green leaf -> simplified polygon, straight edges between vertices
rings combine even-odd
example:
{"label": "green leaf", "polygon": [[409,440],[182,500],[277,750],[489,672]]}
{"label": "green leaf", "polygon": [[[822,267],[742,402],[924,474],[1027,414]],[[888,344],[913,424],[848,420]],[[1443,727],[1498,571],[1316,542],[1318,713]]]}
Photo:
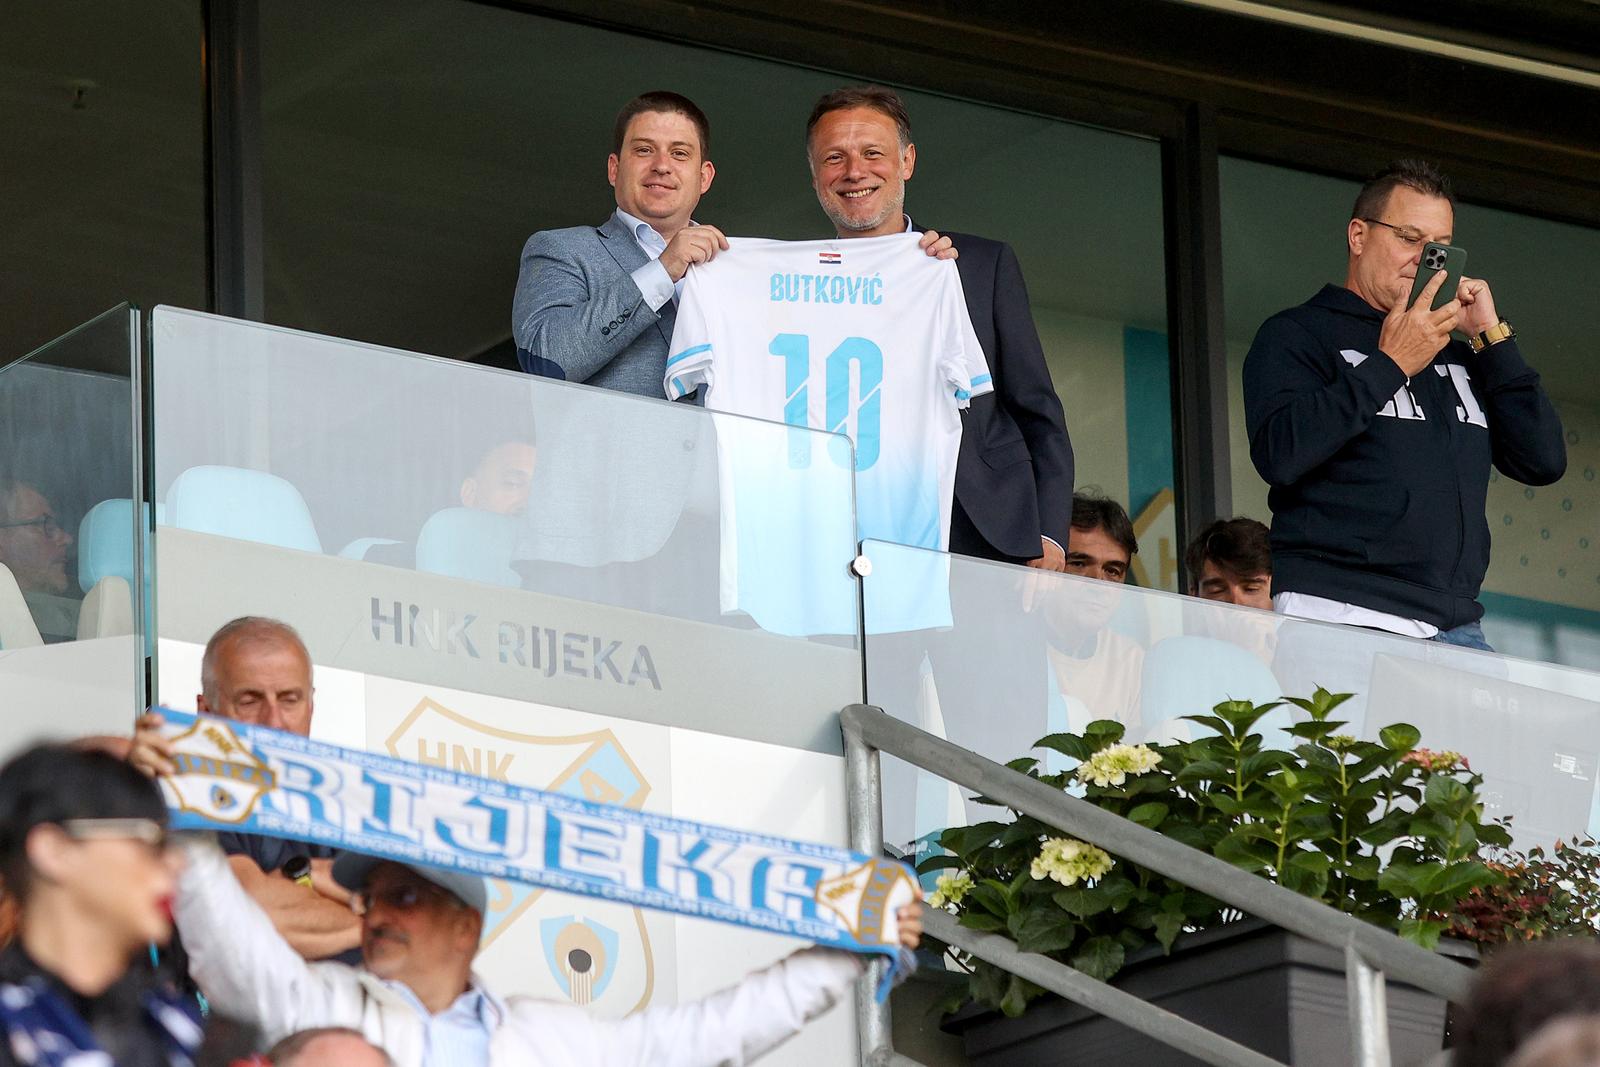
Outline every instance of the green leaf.
{"label": "green leaf", "polygon": [[1169,813],[1169,806],[1164,803],[1152,801],[1137,805],[1127,813],[1126,818],[1140,825],[1153,829],[1157,828]]}
{"label": "green leaf", "polygon": [[1047,749],[1058,752],[1080,761],[1089,759],[1094,753],[1095,749],[1082,737],[1069,733],[1055,733],[1040,739],[1031,747]]}
{"label": "green leaf", "polygon": [[1436,874],[1429,887],[1430,894],[1437,896],[1442,895],[1453,901],[1463,898],[1472,889],[1505,882],[1505,876],[1494,871],[1477,860],[1465,860],[1448,865]]}
{"label": "green leaf", "polygon": [[1113,937],[1101,936],[1089,939],[1071,959],[1071,965],[1083,973],[1103,981],[1111,978],[1122,968],[1125,958],[1125,948]]}
{"label": "green leaf", "polygon": [[1084,737],[1093,747],[1093,752],[1122,741],[1126,729],[1125,725],[1115,720],[1103,719],[1090,722],[1084,731]]}
{"label": "green leaf", "polygon": [[1248,812],[1248,805],[1229,794],[1218,793],[1208,796],[1209,802],[1219,811],[1228,816],[1236,818]]}
{"label": "green leaf", "polygon": [[1437,863],[1404,864],[1391,862],[1390,866],[1379,875],[1378,884],[1380,889],[1406,899],[1415,899],[1426,895],[1432,887],[1433,880],[1442,869],[1442,865]]}
{"label": "green leaf", "polygon": [[1192,784],[1204,781],[1221,781],[1231,776],[1224,763],[1214,760],[1198,760],[1185,765],[1177,772],[1176,779],[1181,784]]}
{"label": "green leaf", "polygon": [[1409,918],[1401,921],[1397,931],[1399,936],[1429,950],[1435,949],[1442,934],[1449,924],[1443,921]]}
{"label": "green leaf", "polygon": [[993,915],[1004,919],[1010,912],[1007,887],[986,879],[985,881],[971,888],[967,898]]}
{"label": "green leaf", "polygon": [[1412,751],[1421,740],[1421,730],[1405,722],[1383,727],[1379,732],[1379,740],[1391,753],[1403,754]]}
{"label": "green leaf", "polygon": [[1330,863],[1326,855],[1314,852],[1300,851],[1286,862],[1280,874],[1280,881],[1285,887],[1310,897],[1321,897],[1327,887]]}
{"label": "green leaf", "polygon": [[1018,976],[1012,975],[1006,987],[1006,991],[1000,1005],[1001,1011],[1009,1018],[1015,1018],[1021,1016],[1025,1010],[1027,999],[1025,982]]}
{"label": "green leaf", "polygon": [[1289,753],[1276,750],[1267,750],[1253,754],[1243,760],[1241,769],[1246,781],[1255,778],[1272,770],[1288,766],[1294,762],[1294,757]]}
{"label": "green leaf", "polygon": [[998,932],[1006,930],[1006,922],[997,916],[968,910],[964,910],[959,916],[958,921],[959,925],[971,929],[983,932]]}
{"label": "green leaf", "polygon": [[[1116,896],[1108,891],[1102,885],[1091,888],[1070,887],[1056,891],[1050,896],[1056,905],[1065,911],[1080,918],[1088,918],[1112,907],[1116,902]],[[1127,886],[1132,889],[1131,882]]]}
{"label": "green leaf", "polygon": [[1187,922],[1187,917],[1180,912],[1164,911],[1155,917],[1154,923],[1156,939],[1162,946],[1164,951],[1170,953],[1172,943],[1182,931]]}
{"label": "green leaf", "polygon": [[1436,773],[1429,776],[1423,794],[1425,803],[1433,807],[1456,808],[1471,800],[1471,790],[1465,785],[1447,774]]}
{"label": "green leaf", "polygon": [[1039,765],[1039,761],[1035,758],[1031,757],[1020,757],[1009,761],[1004,765],[1008,768],[1019,773],[1026,773]]}
{"label": "green leaf", "polygon": [[957,857],[948,855],[935,855],[927,858],[917,864],[916,869],[917,873],[924,874],[934,871],[950,868],[959,868],[964,866],[963,862]]}
{"label": "green leaf", "polygon": [[1023,951],[1046,954],[1063,950],[1072,944],[1078,932],[1078,924],[1070,917],[1051,905],[1046,904],[1031,908],[1020,916],[1020,921],[1009,925],[1017,943]]}
{"label": "green leaf", "polygon": [[1208,727],[1220,735],[1233,737],[1233,730],[1229,723],[1223,719],[1213,715],[1190,715],[1179,717],[1183,720],[1190,721]]}

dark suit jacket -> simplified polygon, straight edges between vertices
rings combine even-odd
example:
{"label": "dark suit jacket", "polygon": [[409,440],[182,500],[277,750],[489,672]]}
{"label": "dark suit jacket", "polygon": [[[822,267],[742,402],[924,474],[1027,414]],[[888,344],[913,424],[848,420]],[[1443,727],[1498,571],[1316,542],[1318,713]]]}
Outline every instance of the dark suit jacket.
{"label": "dark suit jacket", "polygon": [[964,415],[955,489],[956,505],[969,521],[963,524],[959,514],[952,525],[951,552],[990,558],[1030,559],[1039,557],[1041,534],[1067,547],[1074,483],[1074,461],[1061,404],[1055,391],[1032,316],[1020,266],[1013,250],[1005,243],[966,234],[950,233],[971,321],[993,376],[994,392],[975,398]]}

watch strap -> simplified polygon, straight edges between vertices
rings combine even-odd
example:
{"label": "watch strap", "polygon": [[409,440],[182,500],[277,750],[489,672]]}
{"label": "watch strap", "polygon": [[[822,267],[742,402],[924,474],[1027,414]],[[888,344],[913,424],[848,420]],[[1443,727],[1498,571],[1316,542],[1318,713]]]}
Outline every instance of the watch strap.
{"label": "watch strap", "polygon": [[1468,342],[1475,353],[1481,352],[1488,347],[1515,336],[1515,332],[1510,323],[1503,319],[1485,330],[1471,337]]}

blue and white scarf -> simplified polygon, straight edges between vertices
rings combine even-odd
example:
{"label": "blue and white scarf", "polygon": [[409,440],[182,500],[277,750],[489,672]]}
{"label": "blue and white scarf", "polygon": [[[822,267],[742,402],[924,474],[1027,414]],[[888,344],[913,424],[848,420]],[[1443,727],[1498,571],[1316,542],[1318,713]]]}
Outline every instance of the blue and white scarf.
{"label": "blue and white scarf", "polygon": [[430,865],[800,937],[830,947],[885,956],[892,963],[879,995],[912,963],[899,949],[897,908],[921,896],[913,871],[902,863],[826,845],[800,842],[693,822],[465,774],[245,724],[162,709],[164,732],[174,743],[177,772],[160,780],[177,828],[222,828],[314,842],[411,864]]}

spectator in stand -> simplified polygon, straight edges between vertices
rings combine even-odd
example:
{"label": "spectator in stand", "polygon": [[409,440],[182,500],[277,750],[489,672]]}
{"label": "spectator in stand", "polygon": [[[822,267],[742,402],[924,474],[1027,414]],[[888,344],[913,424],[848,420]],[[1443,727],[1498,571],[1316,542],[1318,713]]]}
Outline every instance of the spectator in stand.
{"label": "spectator in stand", "polygon": [[[327,846],[225,831],[217,837],[237,878],[291,946],[309,960],[336,958],[352,963],[359,961],[360,923],[349,909],[349,894],[332,879],[331,867],[337,852]],[[247,615],[225,624],[209,639],[202,662],[202,690],[195,703],[199,712],[309,736],[314,708],[311,658],[295,629],[277,620]],[[172,744],[159,734],[159,712],[141,718],[128,759],[137,768],[149,775],[172,772]]]}
{"label": "spectator in stand", "polygon": [[521,367],[531,373],[660,398],[669,343],[674,325],[676,290],[690,264],[708,261],[728,244],[718,228],[693,222],[692,215],[716,175],[710,160],[710,121],[696,104],[677,93],[653,90],[628,101],[616,118],[607,170],[617,209],[598,227],[585,226],[534,233],[524,245],[513,310],[513,331]]}
{"label": "spectator in stand", "polygon": [[1550,484],[1563,474],[1567,457],[1559,419],[1483,279],[1463,277],[1447,304],[1431,309],[1447,275],[1440,270],[1412,305],[1407,305],[1425,245],[1454,239],[1453,198],[1448,180],[1430,164],[1402,159],[1363,185],[1347,225],[1347,272],[1343,286],[1328,285],[1303,305],[1278,313],[1261,326],[1244,364],[1243,387],[1252,461],[1270,487],[1275,606],[1282,613],[1486,649],[1477,597],[1489,561],[1490,539],[1484,510],[1490,467],[1529,486]]}
{"label": "spectator in stand", "polygon": [[[953,242],[969,315],[993,379],[993,392],[975,397],[962,416],[963,425],[950,521],[949,549],[956,553],[1061,572],[1074,482],[1074,462],[1062,407],[1054,388],[1029,305],[1025,283],[1015,252],[1006,243],[972,235],[940,235],[923,231],[922,245],[931,254]],[[814,192],[840,239],[919,232],[905,208],[906,187],[918,161],[908,111],[897,93],[880,86],[840,88],[817,100],[806,126],[806,144]]]}
{"label": "spectator in stand", "polygon": [[1558,1019],[1548,1024],[1531,1037],[1508,1063],[1506,1067],[1600,1067],[1600,1015],[1588,1014]]}
{"label": "spectator in stand", "polygon": [[1132,735],[1140,725],[1140,694],[1144,649],[1130,638],[1109,628],[1109,622],[1123,596],[1115,587],[1124,584],[1138,545],[1132,524],[1124,508],[1115,501],[1088,491],[1074,494],[1065,572],[1108,584],[1088,587],[1078,583],[1059,583],[1046,595],[1045,610],[1047,652],[1055,684],[1065,707],[1065,722],[1057,712],[1050,724],[1051,731],[1079,730],[1096,719],[1113,719],[1124,724]]}
{"label": "spectator in stand", "polygon": [[[702,1001],[652,1009],[620,1020],[596,1020],[577,1005],[494,995],[471,971],[480,940],[487,893],[482,879],[459,872],[412,866],[347,853],[334,865],[335,878],[352,893],[363,922],[363,966],[309,964],[288,945],[230,875],[218,850],[197,840],[187,844],[189,866],[180,879],[175,915],[190,953],[191,973],[215,1006],[259,1025],[269,1038],[312,1027],[354,1027],[405,1067],[442,1067],[537,1063],[551,1067],[588,1067],[595,1064],[709,1065],[750,1062],[843,998],[866,967],[853,953],[816,947],[805,949]],[[912,903],[900,911],[901,945],[912,951],[921,939],[921,904]]]}
{"label": "spectator in stand", "polygon": [[461,483],[458,495],[462,507],[509,516],[523,516],[527,511],[537,456],[536,444],[531,440],[511,440],[500,443],[486,451],[474,469]]}
{"label": "spectator in stand", "polygon": [[1254,519],[1242,518],[1216,520],[1203,529],[1188,546],[1184,557],[1190,595],[1203,599],[1272,611],[1271,589],[1272,571],[1269,528]]}
{"label": "spectator in stand", "polygon": [[1565,1016],[1600,1016],[1600,946],[1591,939],[1571,939],[1542,944],[1508,947],[1496,952],[1478,972],[1471,992],[1460,1013],[1450,1067],[1502,1067],[1548,1022]]}
{"label": "spectator in stand", "polygon": [[0,563],[9,568],[21,590],[61,596],[69,592],[67,552],[75,538],[58,523],[52,504],[39,490],[26,482],[0,480]]}
{"label": "spectator in stand", "polygon": [[152,943],[165,944],[172,934],[170,904],[178,882],[179,859],[166,845],[166,805],[153,783],[105,752],[46,745],[24,751],[0,770],[0,878],[19,905],[19,934],[0,956],[0,1065],[116,1064],[120,1067],[162,1067],[190,1061],[203,1036],[193,1002],[155,983],[147,969],[130,966]]}
{"label": "spectator in stand", "polygon": [[274,1067],[394,1067],[394,1061],[380,1048],[370,1043],[358,1030],[342,1027],[324,1027],[294,1033],[275,1044],[267,1054],[267,1060]]}

